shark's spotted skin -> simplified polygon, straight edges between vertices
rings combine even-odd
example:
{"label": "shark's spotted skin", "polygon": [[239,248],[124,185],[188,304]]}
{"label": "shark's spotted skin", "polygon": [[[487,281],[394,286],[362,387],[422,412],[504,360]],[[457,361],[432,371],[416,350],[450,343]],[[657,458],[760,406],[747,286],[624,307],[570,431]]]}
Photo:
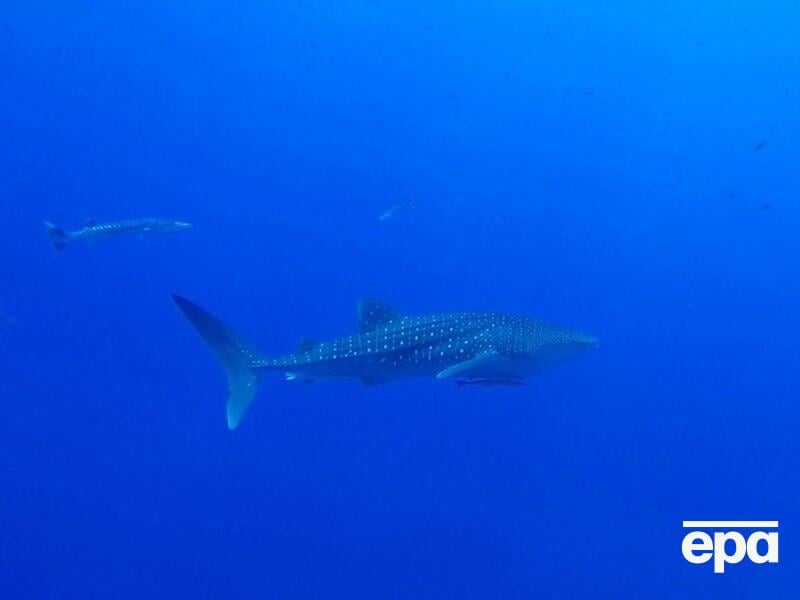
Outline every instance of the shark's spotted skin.
{"label": "shark's spotted skin", "polygon": [[[364,299],[359,306],[359,333],[329,342],[302,342],[300,351],[275,358],[261,358],[225,325],[189,301],[176,296],[175,300],[185,314],[220,357],[227,370],[231,389],[229,404],[229,425],[235,426],[253,395],[257,377],[269,371],[285,371],[288,379],[306,381],[329,378],[356,378],[369,385],[410,377],[452,378],[482,385],[518,385],[524,377],[538,373],[596,346],[596,338],[526,317],[493,313],[450,313],[427,316],[405,316],[380,301]],[[235,420],[231,422],[231,402],[239,405]],[[237,399],[235,390],[248,392]],[[243,378],[249,383],[242,387]]]}
{"label": "shark's spotted skin", "polygon": [[[511,363],[548,346],[583,340],[588,345],[595,344],[593,339],[524,317],[500,315],[492,313],[454,313],[441,315],[413,317],[398,317],[375,329],[329,342],[323,342],[306,351],[257,362],[253,368],[268,370],[277,369],[312,377],[353,377],[375,382],[415,376],[435,376],[448,367],[480,356],[494,354],[507,359]],[[520,377],[538,370],[534,366],[529,373],[517,373]]]}

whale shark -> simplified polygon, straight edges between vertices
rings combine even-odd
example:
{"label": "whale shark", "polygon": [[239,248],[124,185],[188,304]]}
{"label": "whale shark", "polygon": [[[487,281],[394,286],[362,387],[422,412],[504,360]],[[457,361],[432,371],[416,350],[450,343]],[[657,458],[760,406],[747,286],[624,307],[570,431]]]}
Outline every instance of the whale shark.
{"label": "whale shark", "polygon": [[69,231],[45,221],[45,226],[48,232],[54,250],[62,250],[68,242],[77,241],[93,241],[117,237],[134,235],[139,236],[162,233],[168,233],[185,230],[191,228],[191,224],[184,222],[169,219],[153,218],[145,218],[103,223],[99,223],[92,219],[88,219],[82,228]]}
{"label": "whale shark", "polygon": [[222,363],[228,379],[227,424],[231,430],[238,426],[256,393],[261,379],[268,373],[283,372],[287,380],[310,383],[320,380],[349,378],[359,380],[368,387],[404,378],[425,377],[456,381],[459,385],[520,386],[526,377],[539,374],[590,350],[599,344],[596,337],[527,317],[489,312],[449,313],[420,316],[404,315],[381,300],[364,298],[358,303],[358,330],[355,334],[325,342],[303,339],[296,352],[274,357],[263,356],[220,320],[196,304],[181,296],[172,294],[177,306]]}

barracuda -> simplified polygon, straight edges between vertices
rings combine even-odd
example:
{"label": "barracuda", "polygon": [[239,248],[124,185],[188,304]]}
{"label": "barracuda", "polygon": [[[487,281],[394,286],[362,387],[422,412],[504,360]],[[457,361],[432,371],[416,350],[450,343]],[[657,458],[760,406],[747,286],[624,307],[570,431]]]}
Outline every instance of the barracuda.
{"label": "barracuda", "polygon": [[83,228],[70,231],[65,230],[49,222],[45,223],[54,250],[62,250],[68,242],[81,241],[94,241],[125,236],[139,236],[168,233],[182,231],[191,228],[191,224],[184,222],[167,219],[151,218],[99,223],[91,219],[87,220]]}

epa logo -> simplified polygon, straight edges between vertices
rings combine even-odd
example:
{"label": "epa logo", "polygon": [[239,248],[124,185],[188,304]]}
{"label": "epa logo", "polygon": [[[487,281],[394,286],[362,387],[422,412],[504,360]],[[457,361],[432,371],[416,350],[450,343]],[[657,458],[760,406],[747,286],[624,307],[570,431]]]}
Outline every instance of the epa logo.
{"label": "epa logo", "polygon": [[[778,521],[683,521],[683,528],[693,530],[686,534],[682,543],[682,552],[685,559],[692,564],[703,564],[713,560],[714,573],[724,573],[726,564],[738,564],[746,557],[755,564],[778,563]],[[738,530],[744,530],[748,535],[746,536]],[[713,538],[711,533],[703,530],[713,531]]]}

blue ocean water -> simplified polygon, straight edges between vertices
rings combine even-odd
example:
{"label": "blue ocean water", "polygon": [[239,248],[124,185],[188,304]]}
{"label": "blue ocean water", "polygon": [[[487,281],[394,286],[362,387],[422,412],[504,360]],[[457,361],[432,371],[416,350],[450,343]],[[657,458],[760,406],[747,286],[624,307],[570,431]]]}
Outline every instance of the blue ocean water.
{"label": "blue ocean water", "polygon": [[[798,588],[798,367],[800,84],[800,4],[786,0],[723,2],[719,0],[412,3],[380,0],[75,3],[7,0],[0,7],[0,242],[4,264],[0,300],[0,596],[11,598],[791,598]],[[411,314],[480,309],[528,314],[597,334],[602,343],[594,353],[516,388],[460,388],[445,382],[415,379],[367,389],[352,381],[299,386],[270,378],[239,429],[228,432],[224,417],[225,379],[218,363],[170,302],[170,292],[182,293],[218,314],[267,355],[291,351],[303,335],[327,340],[354,331],[357,299],[374,295]],[[729,566],[724,576],[682,558],[683,519],[780,519],[780,564]],[[42,221],[77,229],[87,217],[104,221],[150,216],[190,220],[193,230],[170,236],[121,239],[51,251]],[[382,222],[378,215],[410,198],[415,205]]]}

